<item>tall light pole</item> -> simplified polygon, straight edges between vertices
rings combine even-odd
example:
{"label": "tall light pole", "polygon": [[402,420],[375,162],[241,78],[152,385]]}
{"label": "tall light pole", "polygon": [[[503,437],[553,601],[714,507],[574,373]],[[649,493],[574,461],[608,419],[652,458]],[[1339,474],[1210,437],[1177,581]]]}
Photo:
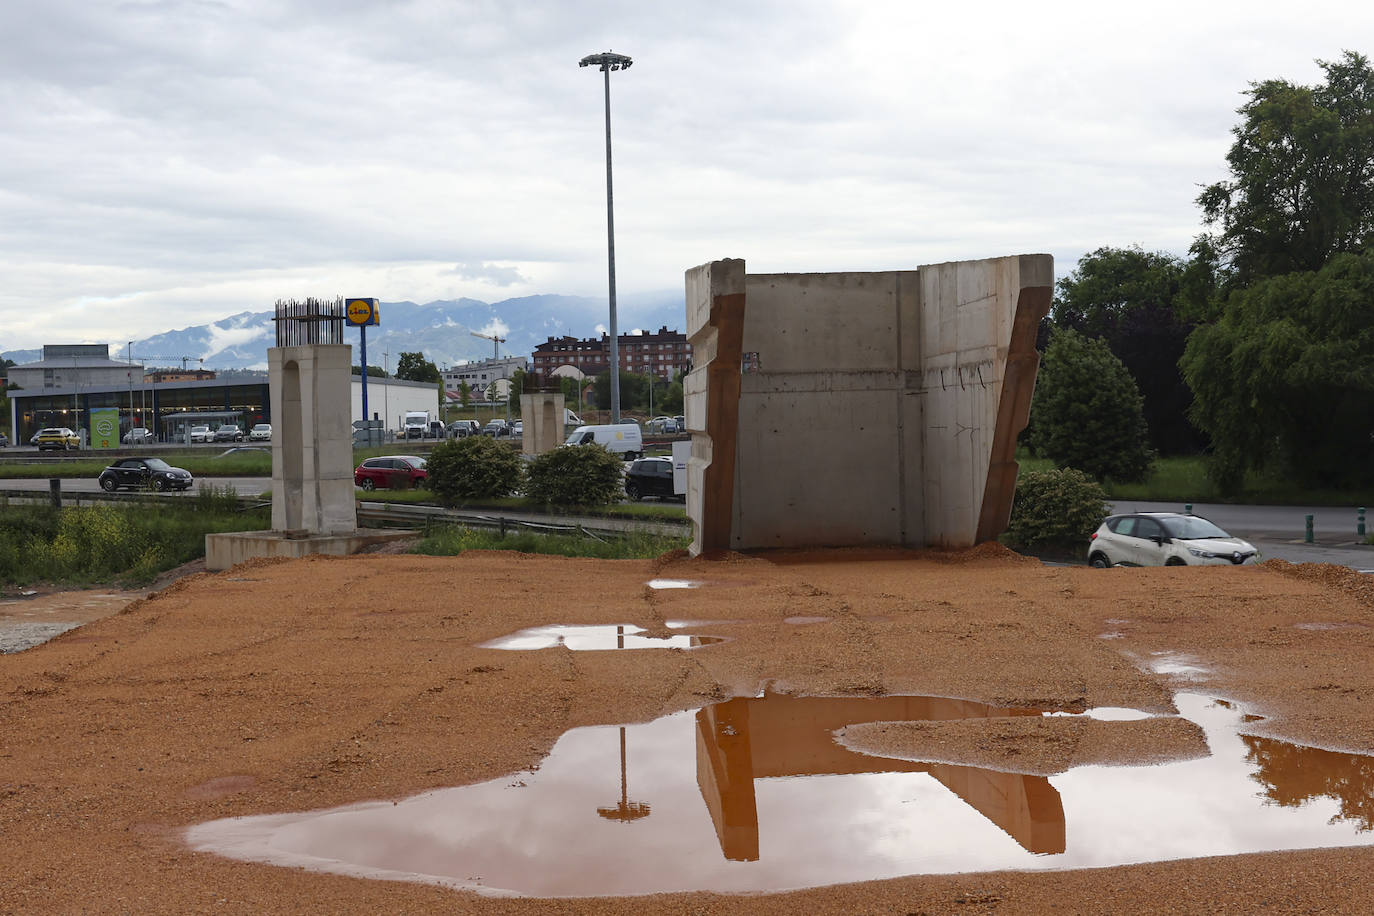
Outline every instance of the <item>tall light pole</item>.
{"label": "tall light pole", "polygon": [[633,63],[630,57],[608,51],[598,54],[588,55],[580,60],[579,67],[598,66],[604,74],[605,98],[606,164],[608,248],[610,365],[611,422],[620,423],[620,399],[618,333],[616,310],[612,170],[610,106],[610,88],[609,75],[611,71],[628,69]]}

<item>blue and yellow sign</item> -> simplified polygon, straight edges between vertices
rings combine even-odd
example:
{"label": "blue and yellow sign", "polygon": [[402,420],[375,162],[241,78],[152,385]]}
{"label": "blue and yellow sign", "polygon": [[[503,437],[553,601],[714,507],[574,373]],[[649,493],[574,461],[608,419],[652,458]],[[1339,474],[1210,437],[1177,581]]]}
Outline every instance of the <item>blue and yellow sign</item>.
{"label": "blue and yellow sign", "polygon": [[353,298],[346,301],[346,314],[348,323],[353,326],[378,326],[380,323],[379,304],[376,298]]}

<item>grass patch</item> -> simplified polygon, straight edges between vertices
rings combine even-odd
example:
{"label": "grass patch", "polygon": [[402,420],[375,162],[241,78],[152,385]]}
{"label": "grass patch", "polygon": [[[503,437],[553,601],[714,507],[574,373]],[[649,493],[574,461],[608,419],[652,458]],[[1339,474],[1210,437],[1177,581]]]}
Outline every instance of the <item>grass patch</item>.
{"label": "grass patch", "polygon": [[535,534],[526,532],[503,536],[498,532],[455,526],[442,526],[416,544],[413,552],[433,556],[455,556],[467,550],[513,550],[518,552],[604,559],[650,559],[670,551],[687,548],[691,538],[671,538],[640,532],[632,532],[623,537],[602,539],[585,536]]}
{"label": "grass patch", "polygon": [[[1311,489],[1299,487],[1289,480],[1273,474],[1250,473],[1241,492],[1229,497],[1223,495],[1207,476],[1202,456],[1156,458],[1149,477],[1141,483],[1119,483],[1108,480],[1101,482],[1111,501],[1127,500],[1173,502],[1181,504],[1200,503],[1337,506],[1366,505],[1371,501],[1368,490],[1348,489]],[[1023,450],[1016,456],[1021,472],[1050,470],[1056,465],[1048,459],[1029,457]]]}
{"label": "grass patch", "polygon": [[0,506],[0,581],[7,585],[25,585],[41,582],[74,586],[114,583],[124,586],[146,585],[164,571],[204,556],[204,536],[209,533],[262,529],[270,525],[269,513],[264,509],[240,511],[232,489],[205,488],[192,500],[172,500],[150,512],[148,505],[100,505],[68,508]]}

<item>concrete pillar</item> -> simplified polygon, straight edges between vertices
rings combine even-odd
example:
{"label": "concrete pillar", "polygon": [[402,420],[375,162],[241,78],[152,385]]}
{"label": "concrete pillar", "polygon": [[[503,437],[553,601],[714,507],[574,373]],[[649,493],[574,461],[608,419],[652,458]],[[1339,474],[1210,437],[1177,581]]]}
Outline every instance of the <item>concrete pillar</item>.
{"label": "concrete pillar", "polygon": [[351,429],[351,346],[333,344],[268,348],[271,413],[274,419],[272,530],[293,535],[335,535],[355,532],[356,522]]}
{"label": "concrete pillar", "polygon": [[525,454],[538,455],[551,451],[561,445],[564,440],[563,431],[564,395],[560,392],[524,392],[520,397],[523,426],[522,450]]}

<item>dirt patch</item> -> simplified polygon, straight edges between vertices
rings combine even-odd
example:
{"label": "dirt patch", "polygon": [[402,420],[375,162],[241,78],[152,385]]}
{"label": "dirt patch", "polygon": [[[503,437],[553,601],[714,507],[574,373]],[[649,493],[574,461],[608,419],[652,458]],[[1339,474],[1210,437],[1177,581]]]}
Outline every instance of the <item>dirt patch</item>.
{"label": "dirt patch", "polygon": [[[460,912],[482,914],[875,913],[1374,912],[1373,852],[1366,849],[1310,850],[1037,874],[1012,872],[905,878],[768,895],[668,894],[642,898],[547,900],[487,898],[427,885],[350,878],[238,862],[190,851],[179,841],[180,829],[206,820],[400,798],[431,789],[502,777],[538,765],[558,737],[574,726],[631,723],[763,690],[809,696],[941,696],[1009,708],[1088,709],[1123,706],[1165,717],[1140,722],[934,723],[851,730],[847,737],[881,751],[1042,773],[1085,763],[1195,754],[1198,738],[1169,718],[1176,689],[1229,699],[1258,716],[1249,729],[1338,751],[1374,752],[1374,612],[1357,577],[1310,567],[1123,569],[1047,568],[986,548],[959,554],[889,551],[611,561],[475,551],[456,558],[382,555],[255,562],[219,574],[192,574],[33,649],[0,657],[0,808],[7,862],[0,872],[0,912],[281,913]],[[658,633],[670,620],[709,620],[727,642],[695,649],[634,652],[499,651],[478,644],[522,628],[555,624],[632,624]],[[1196,660],[1188,675],[1152,669],[1149,661],[1170,654]],[[647,589],[655,576],[693,580],[698,589]]]}

